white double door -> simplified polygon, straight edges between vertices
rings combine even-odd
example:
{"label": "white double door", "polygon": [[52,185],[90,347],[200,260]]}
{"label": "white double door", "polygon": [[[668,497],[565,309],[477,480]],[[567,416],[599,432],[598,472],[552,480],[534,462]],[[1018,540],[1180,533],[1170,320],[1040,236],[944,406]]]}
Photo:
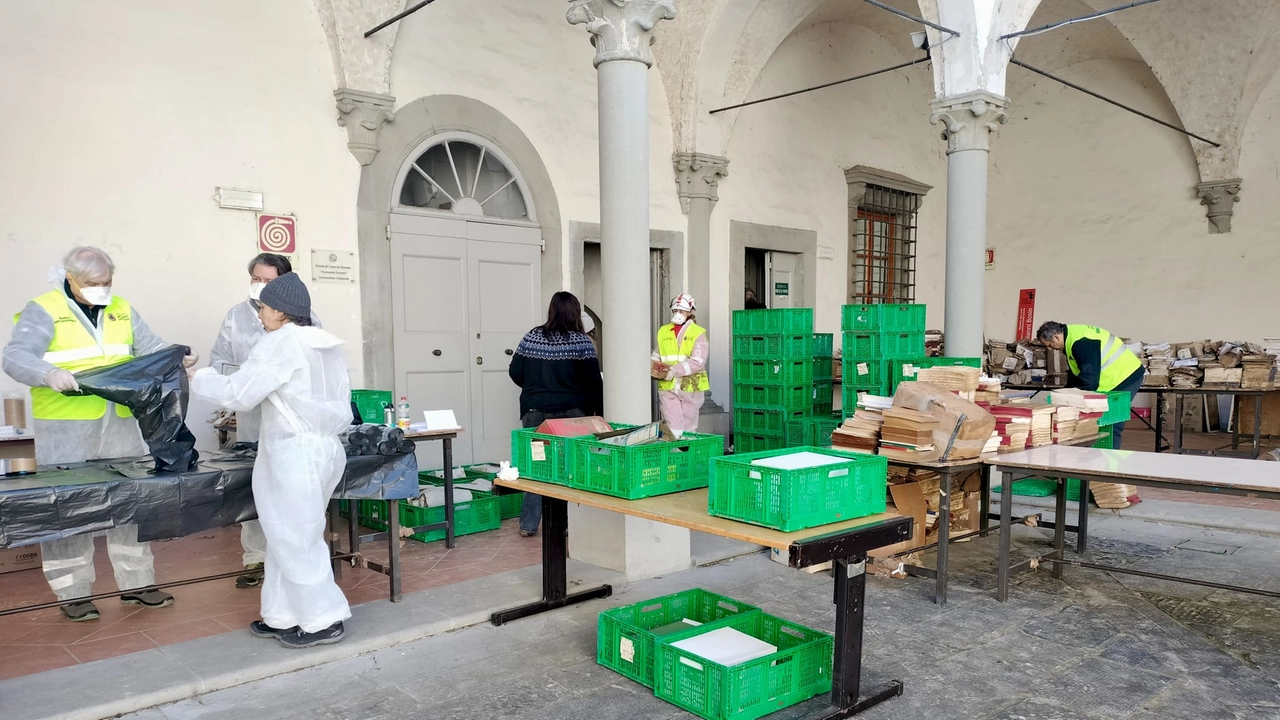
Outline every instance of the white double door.
{"label": "white double door", "polygon": [[[519,388],[509,379],[508,368],[518,342],[529,329],[542,321],[540,277],[541,235],[537,227],[502,225],[457,219],[392,214],[391,244],[394,333],[395,397],[407,396],[415,421],[421,420],[423,410],[453,410],[464,431],[453,444],[453,464],[510,460],[510,430],[519,427]],[[423,469],[442,467],[439,442],[421,444],[417,460]]]}

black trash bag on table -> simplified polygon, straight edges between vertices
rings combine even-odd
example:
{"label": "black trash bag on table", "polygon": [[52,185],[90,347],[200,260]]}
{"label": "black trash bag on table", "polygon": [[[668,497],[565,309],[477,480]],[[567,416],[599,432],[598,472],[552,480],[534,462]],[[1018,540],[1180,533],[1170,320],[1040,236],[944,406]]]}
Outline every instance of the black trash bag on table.
{"label": "black trash bag on table", "polygon": [[199,455],[195,449],[195,437],[184,423],[190,394],[189,381],[182,359],[191,351],[185,346],[173,345],[163,350],[114,365],[82,372],[75,375],[82,392],[94,395],[129,408],[137,420],[143,437],[155,461],[155,472],[188,472],[195,468]]}

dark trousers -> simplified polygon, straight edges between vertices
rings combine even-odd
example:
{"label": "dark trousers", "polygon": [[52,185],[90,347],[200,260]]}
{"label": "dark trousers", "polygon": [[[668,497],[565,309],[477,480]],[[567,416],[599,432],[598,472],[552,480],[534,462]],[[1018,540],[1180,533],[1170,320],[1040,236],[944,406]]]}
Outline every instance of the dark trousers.
{"label": "dark trousers", "polygon": [[[1141,388],[1145,375],[1145,370],[1140,368],[1111,392],[1129,392],[1131,400],[1131,405],[1137,393]],[[1122,422],[1114,426],[1112,449],[1121,449],[1121,440],[1125,422]]]}
{"label": "dark trousers", "polygon": [[[542,496],[526,493],[523,502],[519,522],[519,527],[522,532],[533,533],[537,531],[540,524],[542,513]],[[586,413],[577,409],[572,409],[567,411],[546,413],[538,410],[532,410],[525,414],[521,420],[523,429],[536,427],[546,420],[551,419],[578,417],[584,417]]]}

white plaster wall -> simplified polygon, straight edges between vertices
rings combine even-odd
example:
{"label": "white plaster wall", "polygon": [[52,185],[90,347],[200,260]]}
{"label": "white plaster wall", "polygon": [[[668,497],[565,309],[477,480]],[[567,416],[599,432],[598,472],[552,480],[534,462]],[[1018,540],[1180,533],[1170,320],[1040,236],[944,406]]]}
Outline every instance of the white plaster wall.
{"label": "white plaster wall", "polygon": [[[28,299],[48,290],[47,269],[75,244],[95,244],[110,252],[118,265],[115,285],[165,340],[192,345],[206,359],[226,310],[247,293],[246,263],[255,253],[255,218],[252,212],[219,209],[213,197],[216,185],[265,191],[268,210],[298,215],[302,276],[309,280],[310,248],[356,250],[355,198],[360,168],[346,148],[346,133],[335,124],[332,65],[311,0],[226,0],[216,3],[158,3],[141,0],[117,0],[110,3],[4,3],[0,8],[0,55],[8,117],[0,141],[0,310],[17,313]],[[326,327],[347,340],[354,384],[361,383],[358,289],[310,283],[315,308]],[[208,407],[195,404],[188,420],[206,448],[209,444]],[[0,376],[0,392],[22,390],[6,376]],[[8,342],[11,324],[0,322],[0,343]]]}
{"label": "white plaster wall", "polygon": [[[428,95],[454,94],[467,96],[493,106],[520,127],[538,151],[550,175],[559,204],[562,226],[567,230],[569,221],[599,222],[599,195],[597,73],[592,63],[595,51],[583,26],[570,25],[564,18],[568,5],[561,0],[487,0],[481,3],[438,3],[402,21],[392,58],[391,89],[399,106]],[[687,224],[675,194],[671,121],[659,71],[650,69],[650,188],[651,228],[684,232]]]}
{"label": "white plaster wall", "polygon": [[[817,261],[817,278],[805,278],[818,287],[814,331],[840,333],[840,307],[848,302],[848,225],[846,168],[864,165],[900,174],[935,187],[924,198],[919,217],[916,301],[928,304],[928,326],[941,328],[945,230],[945,146],[928,120],[928,102],[933,93],[928,69],[911,69],[744,109],[738,117],[727,148],[731,175],[720,184],[720,201],[713,215],[712,267],[728,268],[730,220],[816,231],[819,245],[834,249],[834,259]],[[784,42],[766,64],[748,99],[764,97],[885,67],[906,60],[882,36],[862,26],[845,23],[824,23],[799,30]],[[714,327],[726,329],[713,335],[712,384],[716,397],[728,397],[730,383],[729,308],[723,303],[715,308]],[[728,273],[713,273],[712,294],[728,299],[742,292],[729,287]]]}
{"label": "white plaster wall", "polygon": [[[1274,273],[1280,265],[1280,249],[1273,240],[1280,210],[1272,200],[1280,187],[1274,119],[1280,112],[1280,85],[1274,79],[1252,115],[1242,158],[1243,191],[1230,235],[1208,235],[1204,209],[1195,197],[1196,165],[1187,140],[1177,133],[1042,78],[1029,87],[1024,73],[1012,91],[1011,121],[993,142],[989,219],[990,243],[997,251],[996,268],[987,273],[986,329],[989,337],[1013,339],[1018,289],[1037,288],[1036,323],[1051,320],[1099,325],[1119,334],[1151,341],[1182,341],[1207,338],[1257,340],[1280,331],[1274,311],[1280,296]],[[1176,123],[1176,116],[1146,65],[1122,60],[1093,60],[1057,70],[1062,77]]]}

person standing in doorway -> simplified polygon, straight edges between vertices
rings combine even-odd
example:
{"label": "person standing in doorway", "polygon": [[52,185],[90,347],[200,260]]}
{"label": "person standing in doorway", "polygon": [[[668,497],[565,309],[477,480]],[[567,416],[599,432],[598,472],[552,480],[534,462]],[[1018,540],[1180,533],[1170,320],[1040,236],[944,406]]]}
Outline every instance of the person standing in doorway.
{"label": "person standing in doorway", "polygon": [[[246,362],[252,349],[267,333],[259,318],[261,293],[267,284],[293,271],[288,257],[270,253],[262,253],[252,259],[248,266],[250,283],[248,297],[234,306],[227,312],[211,352],[210,366],[221,375],[230,375]],[[258,520],[250,520],[241,524],[242,561],[246,572],[234,581],[238,589],[260,586],[266,554],[266,538]],[[261,409],[256,407],[248,410],[236,412],[236,442],[258,443]],[[312,327],[321,328],[321,323],[313,312],[310,317]]]}
{"label": "person standing in doorway", "polygon": [[[509,375],[515,384],[521,388],[520,403],[521,423],[524,428],[538,427],[546,419],[595,416],[603,413],[603,388],[598,356],[593,342],[584,332],[582,307],[578,299],[571,292],[554,293],[549,306],[546,322],[525,334],[514,353],[509,369]],[[519,522],[520,536],[529,537],[537,533],[542,513],[542,497],[526,493]]]}
{"label": "person standing in doorway", "polygon": [[684,432],[696,432],[700,413],[709,384],[706,366],[709,350],[709,341],[705,329],[695,323],[695,299],[687,294],[681,294],[672,300],[670,308],[672,313],[671,323],[661,326],[657,334],[657,349],[651,357],[653,377],[658,380],[659,402],[663,419],[678,439]]}
{"label": "person standing in doorway", "polygon": [[744,303],[744,310],[768,309],[766,305],[758,299],[755,293],[750,287],[745,290]]}

